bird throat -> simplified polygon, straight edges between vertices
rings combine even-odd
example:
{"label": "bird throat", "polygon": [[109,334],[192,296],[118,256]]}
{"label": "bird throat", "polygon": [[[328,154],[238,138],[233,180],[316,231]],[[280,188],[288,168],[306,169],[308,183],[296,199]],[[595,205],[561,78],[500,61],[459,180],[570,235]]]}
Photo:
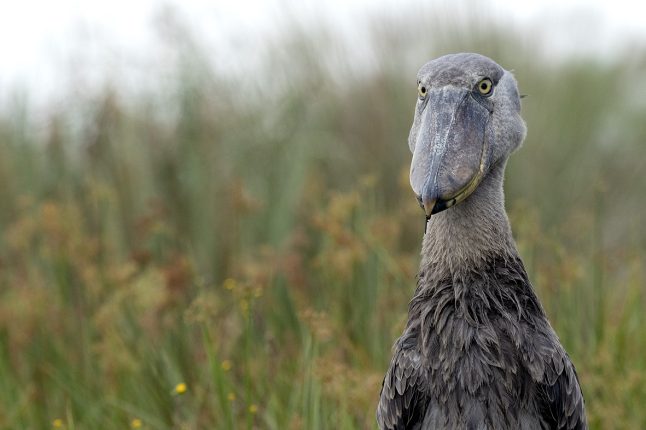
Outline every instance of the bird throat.
{"label": "bird throat", "polygon": [[422,270],[426,264],[440,263],[437,267],[454,268],[471,263],[481,262],[483,256],[502,253],[517,253],[512,237],[508,219],[505,211],[502,185],[504,166],[498,164],[483,179],[479,186],[465,200],[446,210],[425,218],[424,238],[422,248]]}

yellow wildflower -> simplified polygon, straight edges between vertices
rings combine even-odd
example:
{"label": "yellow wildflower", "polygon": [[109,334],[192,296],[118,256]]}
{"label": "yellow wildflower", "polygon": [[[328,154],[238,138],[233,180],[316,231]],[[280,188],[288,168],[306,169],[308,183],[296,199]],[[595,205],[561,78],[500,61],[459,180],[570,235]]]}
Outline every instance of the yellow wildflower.
{"label": "yellow wildflower", "polygon": [[138,429],[142,427],[142,422],[140,419],[136,418],[133,418],[131,422],[131,428],[136,429]]}
{"label": "yellow wildflower", "polygon": [[236,288],[237,284],[235,280],[231,278],[227,278],[224,282],[224,285],[225,289],[230,290],[232,290]]}
{"label": "yellow wildflower", "polygon": [[230,360],[223,360],[221,364],[221,366],[222,370],[226,372],[230,370],[232,366],[232,364]]}
{"label": "yellow wildflower", "polygon": [[186,384],[182,382],[183,383],[178,383],[175,387],[175,393],[180,395],[183,394],[187,391],[187,386]]}
{"label": "yellow wildflower", "polygon": [[62,419],[58,418],[57,418],[52,421],[52,426],[55,428],[63,428],[63,426],[64,424]]}
{"label": "yellow wildflower", "polygon": [[249,412],[252,414],[256,414],[258,410],[258,406],[255,404],[251,404],[249,407]]}
{"label": "yellow wildflower", "polygon": [[227,397],[229,401],[233,402],[234,400],[235,402],[236,397],[234,393],[233,392],[229,392]]}

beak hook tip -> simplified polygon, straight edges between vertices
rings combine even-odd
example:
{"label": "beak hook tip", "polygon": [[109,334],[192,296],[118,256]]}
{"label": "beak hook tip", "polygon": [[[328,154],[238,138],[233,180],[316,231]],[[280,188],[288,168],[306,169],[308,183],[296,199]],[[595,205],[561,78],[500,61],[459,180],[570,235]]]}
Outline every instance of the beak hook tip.
{"label": "beak hook tip", "polygon": [[428,220],[431,216],[433,212],[434,206],[435,208],[436,199],[428,200],[424,199],[423,206],[427,219]]}
{"label": "beak hook tip", "polygon": [[436,200],[432,200],[428,201],[424,200],[423,206],[425,213],[424,234],[426,234],[428,225],[428,221],[429,221],[432,215],[432,212],[435,205]]}

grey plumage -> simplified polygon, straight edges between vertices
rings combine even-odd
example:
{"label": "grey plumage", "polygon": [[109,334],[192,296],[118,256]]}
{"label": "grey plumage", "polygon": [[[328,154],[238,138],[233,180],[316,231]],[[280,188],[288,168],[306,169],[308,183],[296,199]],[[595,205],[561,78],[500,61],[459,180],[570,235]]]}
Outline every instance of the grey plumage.
{"label": "grey plumage", "polygon": [[426,64],[418,74],[419,95],[409,141],[412,154],[411,184],[429,219],[422,247],[422,257],[416,291],[410,303],[408,321],[404,332],[395,344],[393,357],[384,379],[377,414],[378,425],[383,429],[587,429],[583,398],[574,367],[549,323],[530,283],[514,243],[504,206],[503,183],[505,163],[510,153],[520,146],[525,134],[516,82],[511,74],[488,58],[475,54],[456,54],[439,58]]}

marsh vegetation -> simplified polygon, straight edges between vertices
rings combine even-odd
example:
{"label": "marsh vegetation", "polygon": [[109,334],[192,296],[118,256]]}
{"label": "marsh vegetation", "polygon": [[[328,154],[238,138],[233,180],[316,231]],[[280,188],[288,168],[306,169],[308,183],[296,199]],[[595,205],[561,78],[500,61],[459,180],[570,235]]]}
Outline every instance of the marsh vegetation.
{"label": "marsh vegetation", "polygon": [[578,370],[592,429],[646,428],[646,282],[645,175],[646,113],[644,75],[646,56],[627,55],[608,61],[582,57],[552,61],[545,49],[492,25],[469,33],[445,23],[417,31],[386,20],[375,25],[360,68],[356,66],[355,47],[340,45],[324,30],[293,31],[270,43],[259,61],[263,78],[222,74],[187,34],[166,38],[166,49],[178,51],[171,76],[157,92],[124,93],[117,82],[81,96],[70,90],[70,99],[49,110],[45,120],[33,116],[29,106],[18,102],[3,107],[0,121],[0,427],[20,429],[204,428],[335,429],[375,428],[374,412],[391,345],[401,332],[415,279],[424,218],[408,185],[409,152],[406,140],[416,94],[415,71],[426,60],[451,51],[479,51],[514,71],[525,97],[522,108],[530,131],[523,147],[510,159],[506,181],[507,207],[522,257],[544,307]]}

